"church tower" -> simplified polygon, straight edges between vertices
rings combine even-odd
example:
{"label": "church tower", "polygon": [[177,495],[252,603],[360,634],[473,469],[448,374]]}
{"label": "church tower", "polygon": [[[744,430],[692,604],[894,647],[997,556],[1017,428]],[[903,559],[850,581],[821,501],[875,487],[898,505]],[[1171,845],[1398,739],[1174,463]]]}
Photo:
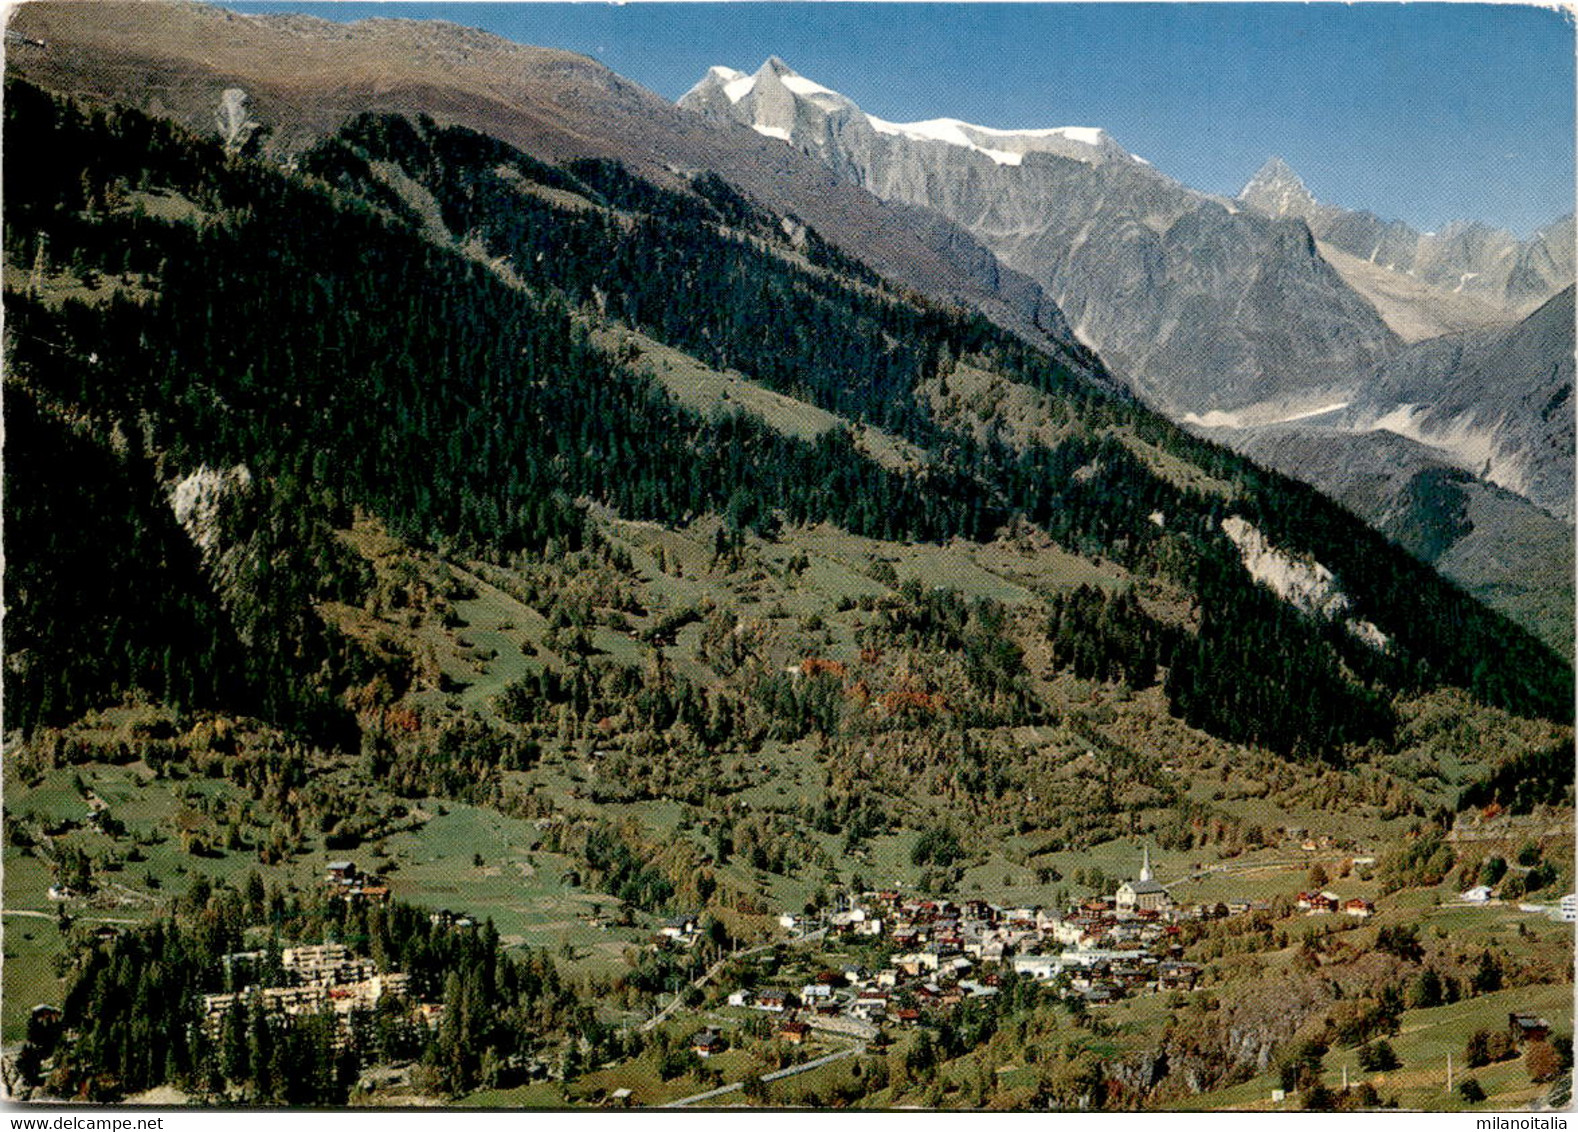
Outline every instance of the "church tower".
{"label": "church tower", "polygon": [[1143,882],[1146,881],[1154,881],[1154,875],[1150,864],[1148,846],[1143,851],[1143,856],[1142,867],[1138,879]]}

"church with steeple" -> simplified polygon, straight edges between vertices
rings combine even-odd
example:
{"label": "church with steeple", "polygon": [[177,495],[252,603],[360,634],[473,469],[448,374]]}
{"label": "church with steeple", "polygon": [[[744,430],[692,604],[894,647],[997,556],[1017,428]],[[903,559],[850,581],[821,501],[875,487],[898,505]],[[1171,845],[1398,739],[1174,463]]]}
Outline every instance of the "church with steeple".
{"label": "church with steeple", "polygon": [[1148,847],[1143,852],[1142,867],[1137,880],[1126,880],[1116,891],[1116,907],[1118,911],[1165,911],[1173,905],[1170,896],[1164,887],[1156,881],[1150,864]]}

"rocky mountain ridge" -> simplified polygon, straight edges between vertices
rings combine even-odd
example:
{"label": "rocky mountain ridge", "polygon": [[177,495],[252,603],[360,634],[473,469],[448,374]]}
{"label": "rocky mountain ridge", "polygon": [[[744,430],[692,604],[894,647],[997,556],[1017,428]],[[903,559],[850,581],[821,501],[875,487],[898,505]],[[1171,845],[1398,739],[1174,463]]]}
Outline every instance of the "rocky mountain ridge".
{"label": "rocky mountain ridge", "polygon": [[1429,445],[1459,467],[1525,497],[1552,514],[1571,523],[1574,516],[1574,446],[1573,411],[1574,289],[1570,285],[1517,325],[1442,337],[1417,344],[1384,364],[1364,386],[1360,398],[1344,410],[1337,424],[1359,432],[1384,429]]}
{"label": "rocky mountain ridge", "polygon": [[1571,654],[1574,464],[1574,290],[1570,286],[1518,324],[1447,335],[1414,344],[1377,368],[1350,402],[1296,422],[1218,421],[1204,432],[1270,466],[1322,488],[1477,595],[1536,629],[1551,646]]}
{"label": "rocky mountain ridge", "polygon": [[1269,216],[1302,218],[1319,240],[1350,255],[1452,294],[1474,297],[1516,316],[1529,314],[1574,278],[1574,217],[1570,214],[1520,241],[1513,233],[1475,221],[1453,221],[1439,232],[1419,232],[1400,220],[1387,221],[1368,211],[1352,211],[1318,201],[1301,178],[1281,157],[1273,157],[1246,183],[1237,200]]}
{"label": "rocky mountain ridge", "polygon": [[996,130],[948,119],[902,124],[870,118],[849,99],[801,75],[773,57],[753,75],[715,67],[679,103],[716,121],[742,124],[812,156],[882,198],[928,207],[967,229],[1010,267],[1036,280],[1057,301],[1082,339],[1141,395],[1171,415],[1236,410],[1266,402],[1301,410],[1332,401],[1346,375],[1365,371],[1400,345],[1373,309],[1349,288],[1319,254],[1304,224],[1271,218],[1189,189],[1137,158],[1098,128],[1070,127],[1022,131]]}

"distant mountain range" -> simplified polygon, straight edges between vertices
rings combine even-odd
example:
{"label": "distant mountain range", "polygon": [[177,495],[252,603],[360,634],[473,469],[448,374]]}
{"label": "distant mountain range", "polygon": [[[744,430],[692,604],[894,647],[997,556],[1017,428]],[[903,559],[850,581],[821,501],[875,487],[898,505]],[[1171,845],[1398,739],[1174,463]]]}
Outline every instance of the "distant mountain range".
{"label": "distant mountain range", "polygon": [[[852,101],[771,58],[752,75],[715,66],[680,101],[680,106],[787,143],[884,198],[924,206],[957,223],[1056,299],[1079,335],[1141,396],[1173,418],[1333,493],[1486,599],[1537,623],[1546,639],[1570,652],[1573,461],[1573,220],[1568,216],[1525,241],[1479,223],[1454,224],[1438,235],[1320,203],[1281,159],[1268,161],[1235,201],[1212,197],[1172,180],[1095,127],[1000,131],[948,118],[899,124],[870,117]],[[1439,493],[1419,486],[1466,480],[1468,493],[1488,501],[1476,518],[1441,526]]]}
{"label": "distant mountain range", "polygon": [[1401,221],[1387,221],[1369,212],[1348,210],[1316,201],[1299,176],[1280,158],[1271,158],[1239,193],[1239,202],[1273,217],[1294,217],[1304,220],[1317,239],[1339,251],[1451,293],[1479,299],[1505,312],[1529,313],[1574,279],[1574,219],[1571,214],[1544,228],[1526,240],[1518,240],[1512,233],[1473,221],[1453,221],[1440,232],[1420,233]]}
{"label": "distant mountain range", "polygon": [[926,207],[959,224],[994,251],[1005,264],[1037,281],[1064,311],[1080,337],[1150,403],[1173,415],[1240,409],[1262,403],[1305,409],[1330,402],[1348,375],[1364,371],[1400,345],[1376,312],[1320,257],[1305,225],[1271,218],[1186,188],[1120,147],[1104,130],[1081,128],[1001,132],[947,119],[901,124],[871,118],[849,99],[797,74],[775,57],[750,76],[714,67],[679,103],[716,120],[737,122],[798,148],[881,197]]}

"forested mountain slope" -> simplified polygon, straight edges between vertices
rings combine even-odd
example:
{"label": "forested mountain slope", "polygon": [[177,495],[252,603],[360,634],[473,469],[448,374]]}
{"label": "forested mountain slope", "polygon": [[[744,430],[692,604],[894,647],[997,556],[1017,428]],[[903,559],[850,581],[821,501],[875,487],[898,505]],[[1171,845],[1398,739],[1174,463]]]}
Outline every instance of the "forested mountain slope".
{"label": "forested mountain slope", "polygon": [[668,188],[683,187],[690,171],[715,170],[775,210],[815,226],[825,238],[901,283],[941,301],[977,308],[1044,347],[1067,351],[1066,363],[1104,373],[1071,338],[1057,306],[1031,281],[1001,266],[976,240],[952,223],[921,222],[833,176],[818,163],[742,130],[728,137],[584,55],[515,43],[449,22],[381,18],[344,24],[299,15],[246,16],[189,0],[69,2],[28,4],[11,13],[9,27],[18,38],[7,58],[8,71],[65,93],[130,105],[202,132],[212,131],[228,90],[236,90],[232,141],[272,155],[298,154],[362,111],[421,114],[482,131],[555,162],[584,158],[618,160]]}
{"label": "forested mountain slope", "polygon": [[[1204,850],[1276,859],[1288,827],[1382,852],[1387,893],[1458,875],[1449,832],[1494,806],[1546,833],[1570,804],[1571,667],[1323,496],[1186,433],[1113,389],[1096,363],[895,283],[822,232],[707,169],[652,178],[606,157],[563,161],[433,118],[364,113],[280,162],[125,106],[69,99],[13,78],[5,94],[7,907],[147,920],[110,938],[47,919],[7,965],[6,1026],[27,1053],[15,1078],[41,1094],[113,1101],[168,1086],[216,1103],[344,1104],[367,1066],[404,1064],[421,1096],[501,1098],[477,1089],[555,1087],[508,1103],[596,1103],[596,1072],[673,1052],[641,1027],[657,1006],[739,945],[768,939],[780,908],[827,910],[833,893],[893,882],[940,894],[985,881],[1022,900],[1066,874],[1082,897],[1111,889],[1087,857],[1145,841],[1184,857]],[[328,939],[410,984],[341,1041],[325,1013],[276,1022],[236,1006],[153,1057],[146,999],[172,1028],[236,986],[226,954],[275,972],[285,946]],[[1277,1045],[1381,992],[1313,982],[1295,1009],[1188,1053],[1198,1090],[1245,1079]],[[359,903],[324,885],[324,862],[369,859],[388,905]],[[1543,942],[1505,970],[1518,991],[1560,981]],[[702,941],[682,952],[651,942],[665,915],[702,915]],[[1189,1085],[1115,1077],[1111,1094],[1136,1107]],[[1036,987],[1011,983],[1000,1010],[1061,1010]],[[1571,874],[1555,853],[1521,882],[1555,890]],[[954,1058],[989,1041],[999,1014],[943,1046]],[[1466,983],[1475,961],[1441,946],[1429,958]],[[44,999],[61,1002],[61,1029],[35,1026],[24,1012]],[[718,391],[710,406],[671,391],[690,372]],[[1268,928],[1263,941],[1277,968],[1299,957]]]}
{"label": "forested mountain slope", "polygon": [[[602,500],[629,517],[676,521],[714,509],[742,528],[827,520],[878,537],[979,539],[1020,514],[1075,550],[1099,552],[1188,586],[1227,650],[1199,664],[1226,663],[1261,632],[1320,658],[1342,700],[1339,663],[1393,688],[1452,681],[1513,710],[1563,712],[1562,674],[1545,651],[1317,496],[1197,441],[989,326],[885,293],[876,279],[804,229],[792,232],[715,178],[699,177],[692,195],[674,195],[604,162],[549,168],[478,134],[371,118],[300,159],[306,182],[198,143],[127,111],[86,119],[18,86],[10,152],[60,152],[55,169],[39,167],[13,190],[11,263],[31,265],[11,305],[16,381],[47,417],[97,421],[133,461],[157,457],[168,485],[204,469],[247,465],[254,480],[317,499],[324,522],[339,508],[370,508],[406,537],[498,555],[578,543],[584,526],[571,499]],[[834,435],[814,445],[792,442],[742,418],[699,420],[641,381],[607,381],[610,364],[575,330],[570,311],[585,304],[721,367],[908,439],[934,456],[918,475],[883,470]],[[1010,450],[940,427],[915,389],[967,356],[1054,397],[1070,424],[1063,443]],[[1265,624],[1237,615],[1255,592],[1221,526],[1228,514],[1243,516],[1286,552],[1315,556],[1336,572],[1358,618],[1377,625],[1390,643],[1383,651],[1262,603]],[[1237,487],[1227,501],[1176,488],[1113,436],[1117,426]],[[449,230],[477,242],[474,255],[430,242],[398,186],[415,184]],[[44,282],[60,271],[92,272],[90,301],[44,302]],[[1218,722],[1266,736],[1290,733],[1232,712]],[[160,219],[158,201],[185,201],[186,219]],[[1505,663],[1489,671],[1479,653],[1494,638]],[[555,205],[522,183],[580,198]],[[13,474],[48,476],[51,462],[12,467]],[[330,579],[332,555],[311,559]]]}

